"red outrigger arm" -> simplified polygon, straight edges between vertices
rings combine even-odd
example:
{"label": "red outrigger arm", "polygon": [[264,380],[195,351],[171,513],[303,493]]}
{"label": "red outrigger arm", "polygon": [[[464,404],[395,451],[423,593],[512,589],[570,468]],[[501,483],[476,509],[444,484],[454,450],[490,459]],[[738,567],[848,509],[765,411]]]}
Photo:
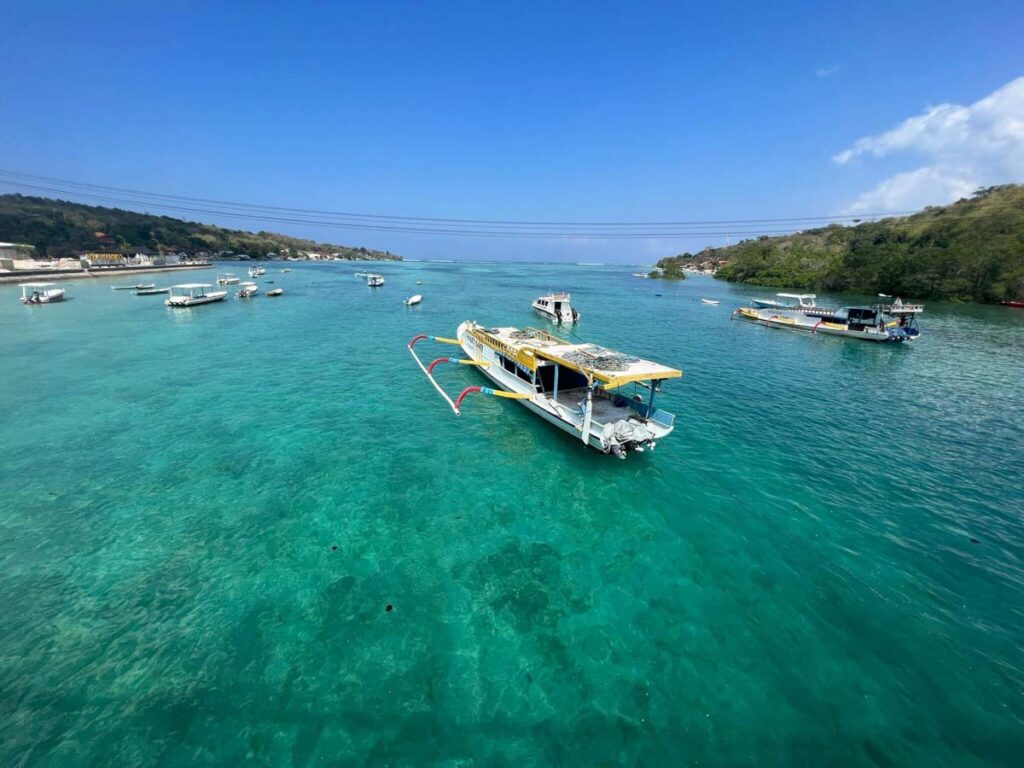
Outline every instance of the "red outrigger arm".
{"label": "red outrigger arm", "polygon": [[407,346],[418,365],[437,390],[451,407],[455,414],[459,415],[462,402],[467,395],[478,392],[484,394],[516,399],[530,399],[532,394],[509,392],[488,387],[472,386],[464,389],[454,402],[433,377],[434,368],[444,363],[464,365],[470,365],[489,366],[488,362],[462,358],[446,357],[441,357],[432,361],[429,366],[425,366],[416,353],[414,347],[419,341],[428,340],[450,344],[461,345],[458,340],[423,334],[419,334],[412,339]]}

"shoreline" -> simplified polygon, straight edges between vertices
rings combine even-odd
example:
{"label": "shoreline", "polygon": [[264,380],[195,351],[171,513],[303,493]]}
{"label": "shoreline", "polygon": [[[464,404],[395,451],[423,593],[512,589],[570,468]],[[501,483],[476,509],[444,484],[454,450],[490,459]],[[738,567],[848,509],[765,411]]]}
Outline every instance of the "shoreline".
{"label": "shoreline", "polygon": [[0,272],[0,284],[14,284],[39,280],[59,280],[92,278],[117,277],[134,274],[144,274],[208,269],[215,266],[211,263],[154,266],[150,265],[143,266],[108,268],[92,270],[64,270],[58,269],[44,270],[21,270],[9,272]]}

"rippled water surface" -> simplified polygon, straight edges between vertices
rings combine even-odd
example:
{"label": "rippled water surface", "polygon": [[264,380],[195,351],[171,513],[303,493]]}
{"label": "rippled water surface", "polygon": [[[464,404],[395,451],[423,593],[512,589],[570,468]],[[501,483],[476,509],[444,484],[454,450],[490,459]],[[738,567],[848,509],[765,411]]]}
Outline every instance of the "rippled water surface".
{"label": "rippled water surface", "polygon": [[[1018,765],[1024,750],[1024,446],[1024,310],[929,304],[920,341],[892,347],[762,328],[729,317],[750,291],[700,277],[678,284],[633,279],[630,268],[502,264],[381,264],[387,286],[369,290],[346,264],[302,265],[267,275],[286,295],[182,310],[109,287],[118,281],[70,282],[65,304],[23,308],[13,286],[0,289],[0,765],[538,765]],[[684,368],[685,378],[668,384],[659,404],[678,414],[676,431],[653,452],[623,462],[597,454],[509,401],[477,396],[456,419],[415,366],[404,345],[416,332],[451,334],[464,318],[492,324],[540,324],[528,309],[533,296],[550,289],[570,289],[583,315],[579,336]],[[451,392],[482,380],[472,369],[447,367],[438,376]],[[412,292],[425,296],[418,308],[400,304]]]}

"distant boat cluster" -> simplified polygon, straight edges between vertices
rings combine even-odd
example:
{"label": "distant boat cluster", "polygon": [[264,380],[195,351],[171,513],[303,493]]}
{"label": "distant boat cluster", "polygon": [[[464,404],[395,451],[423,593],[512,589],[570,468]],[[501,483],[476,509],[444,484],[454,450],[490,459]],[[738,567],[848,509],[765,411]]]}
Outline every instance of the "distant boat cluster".
{"label": "distant boat cluster", "polygon": [[[792,294],[780,293],[777,300],[751,299],[753,306],[736,309],[735,315],[768,327],[810,332],[866,341],[896,343],[916,340],[921,334],[916,317],[925,310],[922,304],[905,304],[898,296],[894,301],[858,306],[847,306],[835,309],[817,306],[817,296],[810,294]],[[879,294],[880,299],[892,299],[891,295]]]}

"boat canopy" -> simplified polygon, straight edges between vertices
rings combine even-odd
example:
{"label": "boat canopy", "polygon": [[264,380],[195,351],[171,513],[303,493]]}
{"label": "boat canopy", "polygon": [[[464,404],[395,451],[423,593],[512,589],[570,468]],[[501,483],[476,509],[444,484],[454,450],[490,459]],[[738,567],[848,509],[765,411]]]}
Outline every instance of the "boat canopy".
{"label": "boat canopy", "polygon": [[817,298],[815,294],[802,294],[782,293],[778,293],[777,296],[786,298],[801,299],[815,299]]}
{"label": "boat canopy", "polygon": [[211,284],[180,284],[171,287],[184,290],[190,290],[202,288],[207,288],[212,287]]}
{"label": "boat canopy", "polygon": [[40,282],[38,283],[28,283],[18,284],[23,288],[43,288],[56,287],[58,284],[50,282],[48,283]]}
{"label": "boat canopy", "polygon": [[682,371],[653,362],[590,343],[573,344],[546,331],[530,328],[522,329],[510,328],[475,328],[473,332],[479,340],[501,352],[528,364],[530,368],[536,369],[539,360],[547,360],[574,370],[603,383],[605,389],[613,389],[632,382],[661,380],[682,377]]}

